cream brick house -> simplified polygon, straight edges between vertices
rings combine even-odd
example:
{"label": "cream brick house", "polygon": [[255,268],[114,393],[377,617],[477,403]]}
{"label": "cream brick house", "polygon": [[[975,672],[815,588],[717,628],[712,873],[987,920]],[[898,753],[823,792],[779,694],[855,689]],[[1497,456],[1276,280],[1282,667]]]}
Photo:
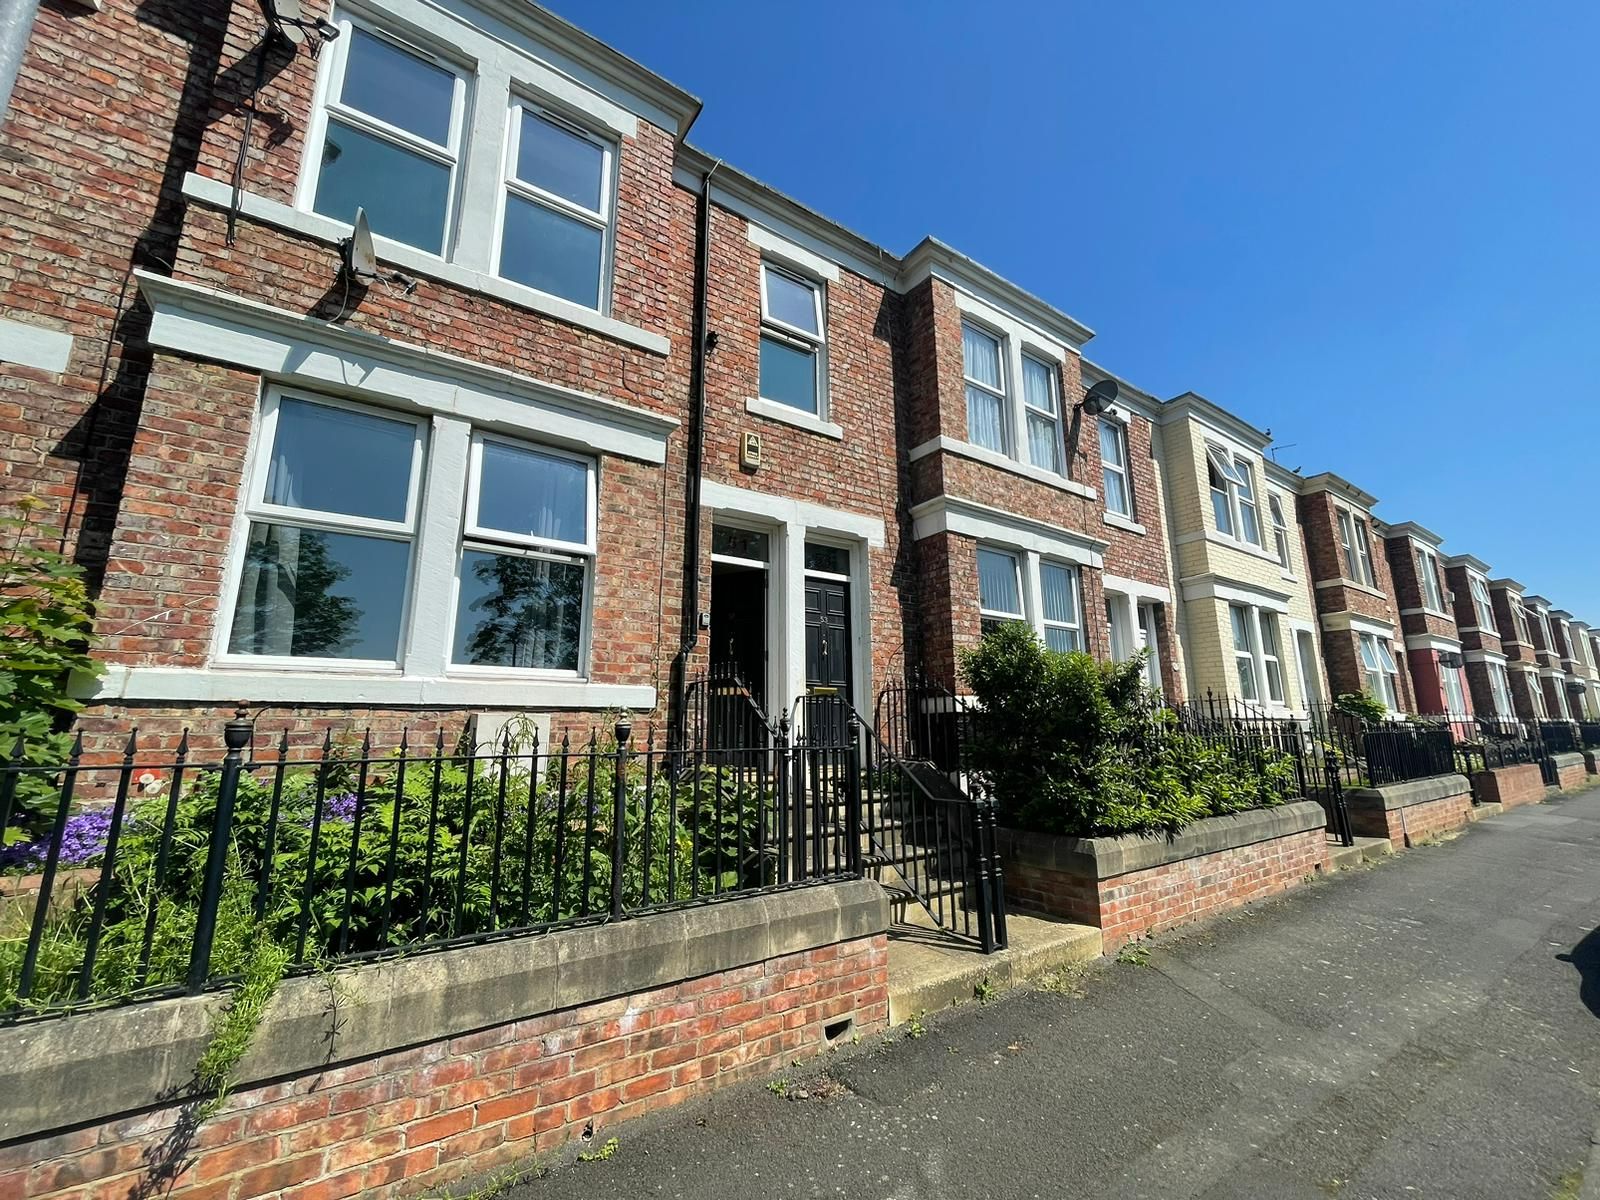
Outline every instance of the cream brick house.
{"label": "cream brick house", "polygon": [[1197,394],[1187,393],[1164,404],[1159,431],[1160,456],[1165,483],[1187,675],[1192,695],[1210,693],[1256,704],[1275,714],[1301,713],[1326,696],[1305,547],[1295,501],[1299,478],[1265,458],[1269,436]]}

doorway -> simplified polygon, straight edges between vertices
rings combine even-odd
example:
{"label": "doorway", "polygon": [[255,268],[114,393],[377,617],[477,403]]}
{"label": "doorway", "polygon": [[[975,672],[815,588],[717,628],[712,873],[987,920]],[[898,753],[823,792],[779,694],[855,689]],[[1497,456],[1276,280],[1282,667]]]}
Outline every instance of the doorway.
{"label": "doorway", "polygon": [[758,745],[768,702],[769,578],[770,538],[765,532],[718,524],[713,526],[709,631],[709,677],[702,707],[704,719],[717,745]]}
{"label": "doorway", "polygon": [[805,637],[804,667],[807,696],[815,699],[808,707],[816,727],[810,730],[811,735],[830,744],[843,744],[848,732],[847,712],[852,700],[853,663],[850,612],[849,552],[840,547],[807,542],[805,552],[804,605]]}

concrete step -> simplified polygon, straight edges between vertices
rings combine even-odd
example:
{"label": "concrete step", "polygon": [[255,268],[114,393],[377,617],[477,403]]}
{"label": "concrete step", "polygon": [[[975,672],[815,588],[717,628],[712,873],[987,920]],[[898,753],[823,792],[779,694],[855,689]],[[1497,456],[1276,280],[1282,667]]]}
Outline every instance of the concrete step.
{"label": "concrete step", "polygon": [[903,1024],[910,1018],[989,995],[1061,967],[1098,958],[1102,952],[1102,935],[1098,928],[1013,912],[1007,916],[1008,949],[989,955],[961,944],[937,927],[918,906],[912,906],[904,922],[891,929],[889,944],[889,1017],[891,1025]]}
{"label": "concrete step", "polygon": [[1326,871],[1332,873],[1390,856],[1394,853],[1392,845],[1386,838],[1357,836],[1353,845],[1346,847],[1331,839],[1329,843]]}

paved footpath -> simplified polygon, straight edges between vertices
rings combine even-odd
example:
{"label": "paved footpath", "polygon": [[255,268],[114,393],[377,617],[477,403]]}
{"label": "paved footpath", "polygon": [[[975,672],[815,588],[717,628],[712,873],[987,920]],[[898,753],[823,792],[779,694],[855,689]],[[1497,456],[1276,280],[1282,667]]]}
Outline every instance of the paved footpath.
{"label": "paved footpath", "polygon": [[924,1035],[842,1054],[826,1068],[840,1094],[817,1099],[815,1069],[791,1074],[788,1099],[749,1083],[623,1131],[614,1158],[562,1167],[513,1191],[519,1200],[682,1197],[686,1200],[835,1197],[887,1200],[1220,1198],[1386,1200],[1575,1200],[1600,1195],[1600,1147],[1592,1147],[1600,1100],[1600,789],[1481,822],[1456,839],[1318,883],[1243,914],[1157,941],[1145,964],[1125,961],[1094,968],[1071,994],[1030,991],[926,1020]]}

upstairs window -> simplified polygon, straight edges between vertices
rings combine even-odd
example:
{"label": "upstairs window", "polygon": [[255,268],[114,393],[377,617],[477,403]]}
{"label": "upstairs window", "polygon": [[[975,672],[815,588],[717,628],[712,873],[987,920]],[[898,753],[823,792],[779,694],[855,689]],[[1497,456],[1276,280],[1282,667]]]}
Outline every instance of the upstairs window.
{"label": "upstairs window", "polygon": [[1220,446],[1208,445],[1209,481],[1217,527],[1220,532],[1260,547],[1262,542],[1252,466]]}
{"label": "upstairs window", "polygon": [[1443,612],[1443,598],[1439,578],[1437,557],[1431,550],[1417,546],[1415,555],[1417,571],[1421,586],[1424,607],[1436,612]]}
{"label": "upstairs window", "polygon": [[1479,626],[1483,630],[1490,633],[1495,633],[1497,629],[1493,608],[1485,581],[1476,575],[1468,575],[1469,587],[1473,600]]}
{"label": "upstairs window", "polygon": [[1000,339],[969,323],[963,323],[963,368],[967,406],[969,440],[974,444],[1002,454],[1008,453],[1005,413],[1006,396]]}
{"label": "upstairs window", "polygon": [[248,533],[239,563],[227,654],[272,659],[318,659],[393,664],[400,658],[402,627],[418,513],[425,433],[421,421],[337,402],[273,393],[266,399],[260,436],[263,444],[247,493]]}
{"label": "upstairs window", "polygon": [[1343,507],[1336,510],[1341,544],[1346,570],[1346,578],[1369,587],[1375,586],[1368,531],[1366,521]]}
{"label": "upstairs window", "polygon": [[1269,515],[1273,531],[1276,555],[1282,568],[1287,572],[1292,568],[1288,527],[1280,495],[1274,492],[1269,492]]}
{"label": "upstairs window", "polygon": [[1099,421],[1099,439],[1102,464],[1103,487],[1107,511],[1125,516],[1132,517],[1131,490],[1129,480],[1128,463],[1127,430],[1121,422],[1102,417]]}
{"label": "upstairs window", "polygon": [[473,439],[451,661],[458,665],[576,673],[582,660],[582,641],[595,539],[595,476],[593,460],[478,433]]}
{"label": "upstairs window", "polygon": [[436,255],[444,255],[460,155],[466,84],[462,75],[433,54],[344,20],[341,24],[344,35],[333,45],[334,60],[321,113],[320,143],[311,206],[316,212],[342,222],[351,222],[358,207],[364,208],[373,233]]}
{"label": "upstairs window", "polygon": [[1043,613],[1043,637],[1048,648],[1061,652],[1078,651],[1083,648],[1081,632],[1079,578],[1076,568],[1044,560],[1040,565],[1040,578]]}
{"label": "upstairs window", "polygon": [[822,290],[820,284],[764,263],[761,278],[762,317],[759,391],[762,399],[815,415],[822,416],[822,365],[825,340]]}
{"label": "upstairs window", "polygon": [[1526,611],[1518,599],[1508,594],[1507,598],[1509,607],[1513,615],[1517,640],[1523,644],[1531,646],[1532,642],[1531,635],[1526,618]]}
{"label": "upstairs window", "polygon": [[590,309],[601,310],[605,301],[612,234],[614,145],[541,108],[516,100],[511,105],[506,162],[505,207],[500,240],[499,275]]}
{"label": "upstairs window", "polygon": [[1020,564],[1017,556],[1010,552],[980,547],[977,551],[977,559],[979,590],[980,624],[983,634],[991,632],[1007,622],[1025,620],[1022,599]]}
{"label": "upstairs window", "polygon": [[1022,357],[1023,387],[1030,463],[1035,466],[1059,474],[1064,474],[1064,458],[1056,380],[1056,367],[1028,354]]}

